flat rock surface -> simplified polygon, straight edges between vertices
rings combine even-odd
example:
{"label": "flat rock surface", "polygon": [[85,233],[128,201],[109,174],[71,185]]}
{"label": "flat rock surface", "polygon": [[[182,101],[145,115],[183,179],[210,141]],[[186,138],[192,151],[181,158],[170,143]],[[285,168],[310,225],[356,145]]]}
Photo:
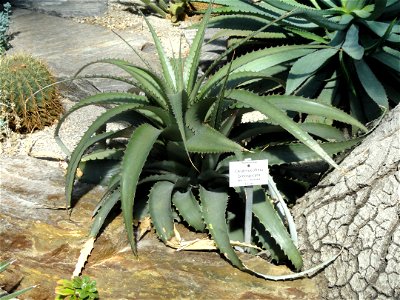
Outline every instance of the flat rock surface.
{"label": "flat rock surface", "polygon": [[[64,79],[72,77],[82,66],[90,62],[105,58],[115,58],[126,59],[135,64],[140,65],[144,65],[141,61],[125,43],[115,34],[109,29],[100,26],[96,26],[88,24],[81,24],[70,19],[58,17],[23,9],[15,9],[12,16],[9,32],[13,37],[11,43],[12,47],[9,51],[9,54],[21,52],[28,53],[47,62],[58,79]],[[141,51],[147,44],[152,42],[149,38],[139,33],[131,34],[125,31],[118,32],[133,48],[137,49],[141,56],[150,61],[156,61],[155,53],[148,53]],[[121,75],[123,72],[116,72],[114,68],[109,65],[103,64],[99,64],[90,68],[86,74],[106,74]],[[95,85],[100,89],[105,88],[110,89],[110,81],[103,85]]]}
{"label": "flat rock surface", "polygon": [[[53,293],[57,279],[70,277],[89,230],[91,213],[104,190],[100,187],[91,190],[86,186],[81,187],[74,192],[80,198],[70,216],[61,208],[65,205],[63,167],[57,162],[22,156],[0,159],[1,168],[0,253],[0,260],[11,259],[18,260],[11,268],[0,274],[0,286],[10,287],[21,281],[20,288],[38,284],[38,287],[21,297],[21,299],[54,299]],[[272,282],[261,279],[240,271],[232,266],[216,252],[178,252],[167,247],[150,232],[138,244],[139,257],[137,260],[130,251],[121,217],[117,217],[107,227],[95,244],[95,248],[83,272],[96,280],[101,299],[283,299],[318,299],[317,289],[313,280],[307,279],[284,282]],[[278,275],[290,272],[287,268],[274,266],[257,257],[243,256],[245,263],[256,268],[261,272]],[[184,237],[188,234],[183,227],[178,227]]]}

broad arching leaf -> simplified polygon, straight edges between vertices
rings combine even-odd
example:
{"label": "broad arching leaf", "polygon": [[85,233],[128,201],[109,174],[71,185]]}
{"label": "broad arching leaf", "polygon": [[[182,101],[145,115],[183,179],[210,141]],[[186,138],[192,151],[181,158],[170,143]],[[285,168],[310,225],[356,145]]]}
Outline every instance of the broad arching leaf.
{"label": "broad arching leaf", "polygon": [[319,50],[307,55],[297,60],[293,65],[289,73],[286,86],[286,94],[292,94],[298,88],[320,68],[332,57],[339,51],[335,48],[328,48]]}
{"label": "broad arching leaf", "polygon": [[[188,57],[185,59],[185,63],[183,73],[183,78],[186,90],[189,95],[190,95],[195,84],[198,75],[202,44],[203,44],[206,27],[207,26],[211,10],[209,9],[203,18],[202,22],[201,22],[191,46]],[[194,92],[197,93],[197,91]]]}
{"label": "broad arching leaf", "polygon": [[[289,143],[291,144],[276,145],[270,146],[263,151],[258,150],[254,150],[251,152],[243,153],[243,158],[250,158],[253,160],[260,160],[267,159],[270,166],[271,165],[280,165],[290,163],[313,161],[320,161],[321,159],[318,154],[302,143]],[[356,145],[361,142],[362,138],[357,138],[352,140],[341,142],[328,142],[320,144],[321,148],[330,155],[334,155],[344,151]],[[238,159],[234,156],[230,156],[218,163],[217,170],[222,168],[227,169],[230,161],[234,161]]]}
{"label": "broad arching leaf", "polygon": [[364,54],[364,47],[362,47],[359,43],[359,31],[358,27],[353,24],[354,25],[351,25],[346,34],[345,42],[342,46],[343,51],[345,52],[354,59],[358,60],[362,58]]}
{"label": "broad arching leaf", "polygon": [[174,187],[174,184],[168,181],[160,181],[155,183],[150,191],[149,198],[148,202],[150,215],[157,234],[162,241],[166,242],[174,236],[174,226],[172,210],[171,205],[171,201],[172,191]]}
{"label": "broad arching leaf", "polygon": [[388,99],[384,88],[380,82],[364,60],[360,60],[354,62],[354,63],[358,77],[362,85],[366,92],[377,105],[382,107],[388,110],[389,106]]}
{"label": "broad arching leaf", "polygon": [[136,254],[136,244],[133,229],[133,208],[138,180],[149,153],[157,139],[161,131],[148,124],[143,124],[136,129],[130,138],[121,166],[121,205],[124,221],[132,251]]}
{"label": "broad arching leaf", "polygon": [[71,206],[72,192],[75,177],[75,173],[78,166],[81,158],[86,149],[95,143],[107,139],[119,133],[113,132],[107,132],[95,135],[96,131],[102,127],[110,120],[119,115],[123,114],[123,113],[136,108],[138,104],[124,104],[117,107],[108,110],[98,117],[86,131],[72,153],[70,159],[67,169],[66,182],[65,190],[66,196],[67,207]]}
{"label": "broad arching leaf", "polygon": [[153,40],[155,44],[157,52],[161,65],[163,71],[163,75],[171,90],[176,91],[177,87],[177,82],[174,70],[169,59],[165,53],[160,40],[157,35],[154,29],[150,23],[147,19],[148,18],[144,18],[145,21],[152,35]]}
{"label": "broad arching leaf", "polygon": [[104,199],[102,206],[98,209],[96,215],[92,224],[89,236],[95,238],[96,238],[100,230],[104,224],[104,222],[108,215],[112,209],[120,199],[120,193],[118,189],[113,192],[109,194],[108,195],[106,199]]}
{"label": "broad arching leaf", "polygon": [[200,186],[200,197],[203,210],[203,217],[207,227],[218,248],[221,252],[233,265],[242,270],[245,269],[241,261],[233,249],[230,243],[227,224],[225,214],[227,206],[228,200],[228,195],[223,192],[209,191],[204,188]]}
{"label": "broad arching leaf", "polygon": [[157,75],[146,69],[141,67],[136,66],[127,61],[120,59],[103,59],[101,60],[89,63],[82,67],[76,74],[78,74],[85,68],[91,65],[99,63],[105,63],[113,65],[123,70],[129,74],[135,80],[135,84],[148,95],[152,97],[161,107],[167,108],[165,100],[166,96],[166,92],[172,89],[164,83]]}
{"label": "broad arching leaf", "polygon": [[317,101],[306,99],[301,97],[293,96],[266,96],[264,101],[268,101],[275,106],[281,109],[288,111],[300,112],[312,115],[322,116],[327,118],[349,124],[357,127],[365,132],[369,131],[364,125],[354,118],[346,113],[337,108],[327,104]]}
{"label": "broad arching leaf", "polygon": [[300,128],[300,126],[274,105],[268,101],[262,100],[259,96],[247,91],[241,90],[235,90],[229,92],[227,96],[232,99],[234,99],[247,105],[269,117],[272,121],[278,124],[303,143],[318,154],[322,158],[327,162],[334,167],[339,169],[339,167],[332,159],[320,146],[309,134]]}
{"label": "broad arching leaf", "polygon": [[260,222],[269,233],[297,270],[300,270],[302,266],[302,259],[299,251],[294,244],[287,230],[278,214],[270,200],[266,198],[264,190],[260,188],[254,190],[254,195],[253,212]]}
{"label": "broad arching leaf", "polygon": [[248,53],[233,60],[231,66],[227,65],[220,68],[203,86],[200,91],[200,96],[204,95],[221,82],[226,75],[229,68],[231,68],[231,73],[234,74],[237,72],[258,72],[263,71],[263,76],[271,76],[275,75],[267,73],[272,67],[298,58],[306,55],[314,51],[315,48],[323,48],[320,46],[307,46],[307,47],[296,45],[289,46],[286,46],[269,48]]}
{"label": "broad arching leaf", "polygon": [[185,192],[176,191],[173,195],[172,201],[176,208],[178,209],[179,213],[188,224],[198,231],[204,231],[205,225],[203,221],[201,208],[198,202],[190,189]]}

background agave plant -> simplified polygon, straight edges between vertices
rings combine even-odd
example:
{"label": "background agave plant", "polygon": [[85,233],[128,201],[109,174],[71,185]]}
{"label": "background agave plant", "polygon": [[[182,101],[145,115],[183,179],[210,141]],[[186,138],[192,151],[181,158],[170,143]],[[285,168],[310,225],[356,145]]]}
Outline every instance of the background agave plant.
{"label": "background agave plant", "polygon": [[171,15],[171,21],[173,22],[177,22],[181,20],[185,17],[185,14],[189,7],[188,4],[189,4],[189,0],[173,0],[169,1],[161,0],[154,1],[148,0],[141,0],[144,4],[154,11],[159,14],[163,17],[167,17],[167,15]]}
{"label": "background agave plant", "polygon": [[[281,78],[286,81],[286,94],[292,94],[315,98],[345,109],[359,120],[365,123],[378,117],[382,112],[399,103],[400,95],[397,88],[400,78],[400,27],[398,19],[400,5],[397,0],[315,0],[311,1],[281,0],[263,0],[255,3],[239,0],[233,1],[217,0],[212,2],[223,6],[212,10],[219,15],[210,20],[210,26],[224,29],[217,35],[243,37],[260,28],[278,15],[287,13],[291,16],[264,30],[255,36],[269,46],[283,43],[294,44],[293,52],[299,51],[295,45],[301,44],[307,52],[299,56],[287,55],[287,59],[281,61],[281,67],[285,63],[287,68],[282,70]],[[315,45],[321,46],[318,50]]]}
{"label": "background agave plant", "polygon": [[[112,209],[120,202],[125,225],[132,251],[136,254],[136,244],[132,220],[149,216],[160,239],[168,245],[181,248],[182,244],[174,225],[175,221],[184,222],[196,231],[208,231],[221,253],[241,270],[247,270],[231,245],[243,242],[243,209],[245,196],[243,190],[229,188],[227,166],[229,161],[250,158],[268,159],[271,166],[308,160],[324,160],[333,166],[337,167],[331,156],[357,143],[357,139],[346,141],[341,133],[332,126],[317,123],[307,126],[295,122],[290,116],[290,112],[294,111],[332,119],[367,130],[362,124],[345,113],[329,105],[296,96],[261,96],[243,88],[251,81],[266,77],[276,84],[281,80],[268,77],[265,72],[249,71],[245,69],[254,63],[255,58],[263,59],[267,57],[264,52],[252,53],[234,60],[215,72],[216,62],[199,78],[200,51],[210,11],[200,25],[189,54],[185,59],[180,56],[169,59],[165,54],[159,40],[150,24],[149,28],[153,36],[161,65],[162,75],[152,71],[150,66],[140,67],[123,60],[106,59],[95,62],[111,64],[127,72],[133,80],[105,76],[133,84],[144,94],[125,93],[102,93],[82,100],[63,116],[56,129],[56,140],[69,156],[66,183],[67,207],[72,205],[72,193],[78,167],[83,171],[83,177],[91,178],[91,165],[95,164],[97,171],[107,165],[99,181],[107,177],[108,189],[93,213],[94,219],[90,235],[94,240]],[[253,210],[256,221],[253,228],[255,233],[251,242],[258,245],[256,249],[268,249],[271,257],[279,261],[289,260],[294,269],[301,270],[302,260],[296,246],[295,233],[288,231],[285,224],[291,217],[275,206],[271,199],[275,194],[260,186],[255,188]],[[87,130],[71,154],[58,136],[60,127],[69,115],[83,106],[113,104],[105,113],[98,117]],[[298,140],[302,143],[280,144],[275,140],[256,140],[261,136],[284,131],[292,135],[286,141]],[[255,109],[267,117],[263,122],[247,125],[241,123],[242,115]],[[118,122],[124,125],[122,129],[113,131],[107,130],[107,123]],[[326,143],[318,143],[312,136],[318,137]],[[269,279],[286,279],[279,277],[264,276]],[[220,60],[231,52],[233,48],[222,55]],[[286,203],[279,204],[285,212]]]}

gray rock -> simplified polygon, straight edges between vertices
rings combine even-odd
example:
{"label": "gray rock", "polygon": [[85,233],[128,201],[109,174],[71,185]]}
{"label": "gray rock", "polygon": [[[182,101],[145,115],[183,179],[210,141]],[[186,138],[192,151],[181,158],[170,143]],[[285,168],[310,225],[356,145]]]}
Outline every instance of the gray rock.
{"label": "gray rock", "polygon": [[100,15],[104,13],[107,9],[108,0],[48,0],[44,1],[28,0],[11,0],[10,3],[17,7],[29,9],[44,12],[50,14],[66,17],[79,16],[91,16]]}

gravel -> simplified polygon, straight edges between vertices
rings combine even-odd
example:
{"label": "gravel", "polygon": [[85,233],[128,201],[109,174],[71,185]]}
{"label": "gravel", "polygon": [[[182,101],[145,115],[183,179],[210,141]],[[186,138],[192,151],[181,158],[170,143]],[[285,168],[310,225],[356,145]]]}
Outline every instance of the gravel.
{"label": "gravel", "polygon": [[162,18],[148,11],[140,0],[127,0],[125,1],[114,1],[109,3],[108,10],[103,16],[72,18],[77,22],[102,26],[117,31],[122,30],[130,33],[143,35],[150,38],[151,36],[143,16],[141,12],[144,12],[148,20],[154,28],[157,35],[160,38],[164,48],[170,56],[179,54],[180,44],[182,47],[182,54],[187,55],[189,48],[189,44],[184,35],[185,28],[193,24],[199,18],[189,19],[178,24],[173,24],[171,20]]}

